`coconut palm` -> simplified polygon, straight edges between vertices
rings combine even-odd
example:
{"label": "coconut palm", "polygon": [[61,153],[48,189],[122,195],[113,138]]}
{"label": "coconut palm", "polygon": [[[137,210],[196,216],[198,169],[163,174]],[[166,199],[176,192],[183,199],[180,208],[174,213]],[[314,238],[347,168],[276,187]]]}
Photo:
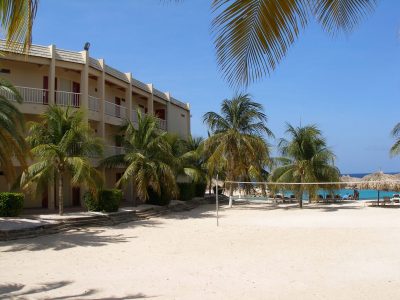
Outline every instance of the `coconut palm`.
{"label": "coconut palm", "polygon": [[106,158],[101,162],[101,166],[108,168],[117,167],[124,167],[126,168],[121,178],[117,183],[118,187],[131,181],[135,187],[138,197],[145,201],[149,199],[149,188],[159,195],[163,192],[168,193],[172,196],[177,194],[177,186],[175,176],[175,166],[176,162],[171,147],[167,139],[167,133],[157,129],[157,122],[154,116],[148,115],[143,115],[138,111],[137,118],[137,128],[130,122],[127,123],[122,145],[124,149],[124,154],[116,155]]}
{"label": "coconut palm", "polygon": [[35,17],[39,0],[2,0],[0,3],[0,16],[1,26],[5,34],[8,47],[18,47],[22,44],[24,51],[28,49],[32,41],[32,33],[33,21]]}
{"label": "coconut palm", "polygon": [[185,175],[189,177],[196,182],[204,182],[206,179],[206,172],[204,158],[204,153],[203,149],[204,139],[200,137],[192,137],[191,135],[186,139],[180,139],[177,135],[173,134],[168,134],[167,139],[171,147],[172,153],[174,155],[175,159],[176,172],[177,176],[181,175]]}
{"label": "coconut palm", "polygon": [[[265,138],[274,136],[266,125],[267,119],[261,104],[252,101],[251,97],[247,94],[243,95],[239,95],[230,100],[224,100],[221,106],[221,114],[214,112],[209,112],[204,115],[203,120],[209,128],[211,135],[205,142],[206,151],[211,151],[208,163],[214,166],[224,166],[227,180],[236,181],[251,174],[252,178],[256,178],[262,174],[262,164],[269,159],[269,150]],[[233,186],[230,184],[230,195],[233,191]]]}
{"label": "coconut palm", "polygon": [[398,123],[393,129],[391,133],[391,135],[395,138],[395,142],[391,148],[390,150],[390,154],[393,156],[396,156],[400,154],[400,123]]}
{"label": "coconut palm", "polygon": [[0,78],[0,168],[9,182],[15,179],[17,175],[12,160],[13,156],[17,159],[23,169],[27,167],[26,160],[26,154],[28,151],[28,147],[25,141],[24,134],[23,116],[10,100],[10,99],[14,99],[16,102],[21,103],[22,99],[18,92],[9,82],[4,79]]}
{"label": "coconut palm", "polygon": [[329,35],[334,35],[341,32],[350,33],[364,16],[375,8],[378,1],[374,0],[249,0],[212,0],[212,6],[215,17],[212,24],[218,64],[225,78],[232,86],[246,86],[250,83],[263,77],[275,69],[279,63],[286,55],[290,47],[297,39],[302,29],[306,27],[310,21],[315,19]]}
{"label": "coconut palm", "polygon": [[[321,131],[314,125],[294,127],[288,123],[286,133],[290,136],[290,140],[281,139],[279,143],[279,147],[283,157],[279,159],[281,164],[272,171],[271,180],[278,182],[300,183],[321,182],[339,182],[340,172],[334,165],[335,156],[331,150],[327,148],[326,142],[322,135]],[[292,187],[296,192],[300,207],[302,207],[302,196],[304,191],[308,191],[310,200],[314,196],[320,186],[314,185],[293,185]]]}
{"label": "coconut palm", "polygon": [[34,189],[39,192],[46,188],[51,183],[56,182],[58,189],[59,214],[62,215],[64,211],[64,198],[63,193],[64,181],[67,176],[71,176],[71,186],[78,186],[83,185],[95,193],[102,183],[102,178],[100,173],[91,165],[90,158],[98,156],[102,154],[102,145],[99,139],[94,137],[93,132],[84,120],[84,112],[81,110],[64,109],[56,106],[49,106],[48,110],[43,114],[41,122],[29,122],[29,133],[27,140],[31,146],[35,161],[22,175],[21,180],[21,186],[25,189],[29,190]]}

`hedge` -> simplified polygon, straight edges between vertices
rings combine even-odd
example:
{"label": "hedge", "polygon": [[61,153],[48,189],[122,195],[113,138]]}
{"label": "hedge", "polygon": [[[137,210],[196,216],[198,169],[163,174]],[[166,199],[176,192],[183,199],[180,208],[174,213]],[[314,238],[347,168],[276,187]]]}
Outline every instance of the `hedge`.
{"label": "hedge", "polygon": [[21,212],[23,208],[24,202],[24,194],[20,193],[1,192],[0,195],[0,216],[3,217],[14,217],[18,216]]}
{"label": "hedge", "polygon": [[195,195],[196,191],[196,187],[194,183],[178,183],[179,193],[179,200],[186,201],[191,200]]}
{"label": "hedge", "polygon": [[89,192],[85,193],[84,198],[84,203],[86,207],[89,211],[117,212],[118,211],[119,205],[122,199],[122,191],[118,189],[107,189],[105,190],[101,190],[98,194],[96,199],[93,194]]}
{"label": "hedge", "polygon": [[200,182],[195,184],[195,197],[203,197],[205,196],[205,192],[207,187],[207,182]]}
{"label": "hedge", "polygon": [[147,201],[148,204],[164,206],[169,205],[172,199],[171,193],[167,192],[162,186],[160,194],[156,193],[153,189],[149,187],[147,191],[149,196],[148,200]]}

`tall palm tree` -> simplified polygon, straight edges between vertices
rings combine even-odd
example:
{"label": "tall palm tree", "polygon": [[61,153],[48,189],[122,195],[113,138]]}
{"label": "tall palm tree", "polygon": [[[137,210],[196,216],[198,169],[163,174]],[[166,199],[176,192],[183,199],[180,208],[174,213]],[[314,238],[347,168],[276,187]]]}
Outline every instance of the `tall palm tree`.
{"label": "tall palm tree", "polygon": [[123,140],[124,154],[116,155],[106,158],[102,161],[101,166],[108,168],[124,166],[126,168],[121,178],[117,183],[117,187],[131,181],[136,189],[137,194],[141,199],[145,201],[149,199],[148,189],[150,188],[158,194],[165,193],[170,193],[171,196],[177,194],[177,187],[175,175],[175,158],[172,153],[171,145],[167,141],[167,133],[160,131],[157,127],[157,122],[154,116],[148,115],[143,115],[138,111],[137,118],[137,128],[130,122],[126,125],[126,129]]}
{"label": "tall palm tree", "polygon": [[17,100],[15,102],[21,103],[22,99],[18,92],[9,82],[4,79],[0,78],[0,168],[9,182],[12,181],[16,178],[16,172],[12,160],[13,156],[17,159],[24,170],[27,166],[26,159],[28,150],[28,146],[24,137],[24,129],[23,116],[10,100],[11,99]]}
{"label": "tall palm tree", "polygon": [[[214,112],[208,112],[204,115],[203,119],[212,134],[205,142],[205,148],[212,151],[208,160],[209,164],[216,166],[224,165],[227,180],[236,181],[243,177],[247,178],[250,173],[254,179],[262,175],[262,164],[269,159],[269,150],[265,138],[274,136],[266,125],[267,117],[263,111],[263,105],[252,101],[251,97],[247,94],[243,95],[241,94],[230,100],[224,100],[221,106],[221,114]],[[233,186],[230,184],[230,195],[233,191]]]}
{"label": "tall palm tree", "polygon": [[[278,182],[300,183],[321,182],[335,182],[339,181],[340,172],[334,165],[335,156],[331,150],[327,148],[326,142],[322,135],[321,131],[314,125],[294,127],[288,123],[286,133],[290,136],[290,140],[280,139],[279,147],[283,156],[280,160],[282,164],[274,169],[271,175],[271,180]],[[292,188],[296,191],[300,206],[302,209],[302,196],[304,191],[308,191],[310,200],[314,195],[319,187],[315,185],[293,185]]]}
{"label": "tall palm tree", "polygon": [[24,52],[27,50],[32,42],[32,33],[33,21],[36,15],[39,0],[2,0],[0,3],[0,16],[1,26],[6,36],[7,46],[13,48],[19,48],[22,43]]}
{"label": "tall palm tree", "polygon": [[167,134],[167,139],[171,147],[172,153],[174,155],[175,159],[176,172],[177,176],[182,175],[187,176],[196,182],[206,182],[206,172],[203,147],[204,141],[203,137],[192,137],[191,135],[186,139],[180,139],[177,135],[173,134]]}
{"label": "tall palm tree", "polygon": [[400,123],[398,123],[393,129],[391,133],[391,135],[395,138],[395,142],[391,148],[390,150],[390,154],[393,156],[396,156],[400,154]]}
{"label": "tall palm tree", "polygon": [[297,39],[302,29],[306,27],[311,20],[315,19],[329,35],[334,35],[343,31],[346,35],[351,32],[366,14],[374,10],[378,1],[374,0],[212,0],[212,6],[215,17],[212,24],[218,64],[224,76],[232,86],[244,86],[265,76],[275,69],[279,63],[286,55],[290,47]]}
{"label": "tall palm tree", "polygon": [[50,106],[44,114],[41,122],[31,122],[29,125],[29,133],[27,140],[31,146],[35,161],[22,175],[21,180],[21,186],[26,189],[34,189],[38,192],[46,188],[51,183],[56,182],[58,188],[59,214],[62,215],[64,211],[64,198],[63,193],[64,181],[67,176],[71,176],[71,184],[74,186],[85,186],[95,193],[102,183],[102,178],[100,173],[91,165],[90,158],[98,156],[102,154],[102,145],[99,139],[94,137],[93,132],[84,120],[84,112],[80,110],[63,109],[56,106]]}

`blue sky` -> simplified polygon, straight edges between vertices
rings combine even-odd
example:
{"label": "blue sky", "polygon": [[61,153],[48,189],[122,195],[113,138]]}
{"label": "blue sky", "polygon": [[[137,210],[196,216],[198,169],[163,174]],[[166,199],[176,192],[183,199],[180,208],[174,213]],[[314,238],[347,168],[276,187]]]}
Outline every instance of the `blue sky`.
{"label": "blue sky", "polygon": [[[295,125],[315,123],[321,128],[337,157],[337,164],[343,173],[378,171],[400,171],[400,158],[389,158],[389,149],[393,141],[389,134],[394,125],[400,121],[400,0],[381,0],[377,10],[359,25],[355,32],[348,36],[330,37],[316,24],[312,24],[301,34],[299,39],[275,72],[270,77],[250,86],[248,90],[255,100],[262,103],[269,118],[268,125],[278,138],[284,136],[285,121]],[[220,100],[231,97],[234,93],[222,79],[217,68],[210,30],[211,13],[208,0],[187,0],[178,5],[165,4],[160,0],[121,0],[117,1],[99,0],[41,0],[34,28],[34,44],[55,44],[60,48],[80,51],[87,40],[91,43],[90,55],[97,58],[105,58],[106,63],[122,71],[131,71],[136,78],[147,83],[154,83],[158,89],[171,92],[173,96],[191,104],[192,123],[192,135],[206,135],[206,129],[202,123],[202,115],[209,110],[219,111]],[[271,140],[273,146],[278,142]]]}

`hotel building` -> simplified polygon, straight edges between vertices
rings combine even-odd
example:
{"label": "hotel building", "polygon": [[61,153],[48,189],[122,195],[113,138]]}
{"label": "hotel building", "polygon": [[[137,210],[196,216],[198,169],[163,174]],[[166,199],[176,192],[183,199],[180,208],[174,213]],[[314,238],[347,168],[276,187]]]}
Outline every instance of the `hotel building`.
{"label": "hotel building", "polygon": [[[17,89],[25,102],[16,105],[24,115],[26,121],[37,121],[50,104],[66,107],[83,108],[87,113],[87,121],[97,136],[103,139],[105,147],[105,156],[109,156],[122,153],[123,149],[117,136],[120,127],[127,119],[133,122],[137,122],[137,111],[155,115],[159,129],[176,134],[183,138],[187,138],[190,133],[190,111],[188,103],[184,103],[172,97],[170,93],[160,91],[151,84],[146,84],[134,78],[131,73],[124,73],[106,64],[104,59],[97,59],[90,57],[89,51],[72,51],[59,49],[54,45],[46,46],[32,45],[28,54],[7,50],[4,41],[0,41],[0,76],[11,82]],[[54,209],[57,205],[57,194],[54,186],[49,186],[47,191],[36,197],[28,196],[25,201],[25,208],[45,208]],[[64,195],[65,207],[82,205],[83,188],[69,186],[68,180],[65,180]],[[120,169],[105,169],[105,188],[112,188],[124,170]],[[123,191],[125,201],[133,201],[135,193],[132,186],[126,186]],[[0,191],[7,191],[9,187],[6,182],[4,176],[0,176]],[[93,159],[93,165],[97,165],[100,159]],[[12,95],[6,95],[12,100]]]}

